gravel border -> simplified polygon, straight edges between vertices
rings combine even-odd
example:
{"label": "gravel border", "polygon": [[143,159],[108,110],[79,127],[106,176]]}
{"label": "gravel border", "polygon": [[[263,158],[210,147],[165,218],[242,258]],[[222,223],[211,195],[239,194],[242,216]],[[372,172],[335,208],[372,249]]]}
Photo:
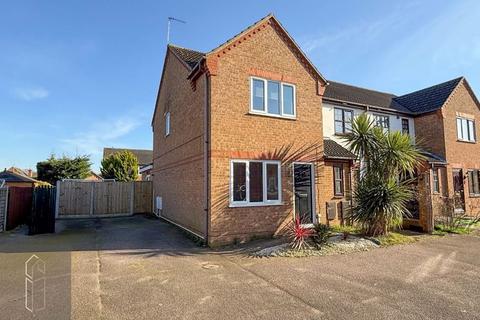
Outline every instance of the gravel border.
{"label": "gravel border", "polygon": [[291,249],[287,243],[265,248],[250,254],[255,257],[296,257],[319,256],[341,254],[345,254],[355,252],[368,251],[372,249],[380,247],[380,245],[369,239],[351,235],[345,240],[344,240],[342,235],[335,235],[328,240],[328,243],[319,249],[312,247],[308,249],[299,250]]}

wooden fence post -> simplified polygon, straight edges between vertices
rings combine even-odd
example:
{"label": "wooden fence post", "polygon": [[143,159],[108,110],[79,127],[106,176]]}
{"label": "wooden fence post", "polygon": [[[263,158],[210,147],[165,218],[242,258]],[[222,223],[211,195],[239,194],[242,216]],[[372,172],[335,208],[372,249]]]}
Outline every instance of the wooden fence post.
{"label": "wooden fence post", "polygon": [[59,179],[56,183],[56,188],[55,205],[55,218],[57,219],[59,215],[59,208],[60,190],[60,181]]}
{"label": "wooden fence post", "polygon": [[132,181],[131,184],[132,184],[131,188],[131,192],[130,207],[130,214],[133,215],[134,213],[135,194],[135,181]]}

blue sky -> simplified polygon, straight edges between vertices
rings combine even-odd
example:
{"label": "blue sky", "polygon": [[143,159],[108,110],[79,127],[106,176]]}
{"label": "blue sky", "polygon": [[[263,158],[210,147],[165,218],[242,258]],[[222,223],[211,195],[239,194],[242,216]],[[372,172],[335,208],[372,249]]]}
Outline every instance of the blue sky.
{"label": "blue sky", "polygon": [[1,114],[0,168],[15,166],[28,168],[52,154],[60,155],[91,154],[94,169],[98,170],[102,147],[152,148],[151,120],[166,47],[166,17],[172,16],[188,21],[184,24],[172,25],[171,43],[203,51],[210,50],[268,13],[273,12],[322,73],[329,79],[389,92],[400,94],[465,75],[476,93],[480,96],[480,0],[460,1],[251,1],[118,1],[4,1],[0,14],[0,105]]}

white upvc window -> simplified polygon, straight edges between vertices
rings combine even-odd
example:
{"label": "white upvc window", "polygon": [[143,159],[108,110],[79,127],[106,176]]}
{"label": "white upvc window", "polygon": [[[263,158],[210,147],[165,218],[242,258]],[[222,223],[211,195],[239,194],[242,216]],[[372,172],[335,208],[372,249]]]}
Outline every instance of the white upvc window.
{"label": "white upvc window", "polygon": [[255,77],[251,77],[251,94],[250,113],[259,114],[285,118],[296,118],[296,89],[295,85],[287,83],[259,78]]}
{"label": "white upvc window", "polygon": [[374,123],[376,127],[382,128],[384,132],[386,132],[390,131],[390,120],[388,115],[386,115],[374,114]]}
{"label": "white upvc window", "polygon": [[456,121],[457,123],[457,137],[459,141],[475,142],[476,140],[475,134],[476,136],[475,127],[475,121],[472,119],[457,117]]}
{"label": "white upvc window", "polygon": [[277,205],[281,204],[281,161],[243,160],[231,160],[230,177],[230,207],[245,206]]}
{"label": "white upvc window", "polygon": [[170,112],[166,112],[165,117],[165,136],[166,136],[170,135],[171,131],[170,122],[171,118],[170,120]]}

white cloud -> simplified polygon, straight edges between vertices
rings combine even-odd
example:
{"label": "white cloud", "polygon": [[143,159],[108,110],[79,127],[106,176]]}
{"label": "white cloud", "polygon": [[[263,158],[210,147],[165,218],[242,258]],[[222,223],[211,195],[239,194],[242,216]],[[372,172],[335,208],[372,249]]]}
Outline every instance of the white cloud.
{"label": "white cloud", "polygon": [[140,119],[133,117],[120,117],[115,119],[107,119],[103,121],[95,123],[87,131],[76,134],[74,137],[60,140],[64,143],[65,149],[70,152],[74,152],[77,154],[84,154],[91,155],[95,157],[101,154],[104,147],[111,146],[116,143],[116,140],[127,135],[140,126],[141,122]]}
{"label": "white cloud", "polygon": [[48,97],[50,93],[49,91],[42,87],[35,87],[31,88],[17,88],[14,93],[17,98],[27,101],[37,100],[38,99],[42,99]]}

